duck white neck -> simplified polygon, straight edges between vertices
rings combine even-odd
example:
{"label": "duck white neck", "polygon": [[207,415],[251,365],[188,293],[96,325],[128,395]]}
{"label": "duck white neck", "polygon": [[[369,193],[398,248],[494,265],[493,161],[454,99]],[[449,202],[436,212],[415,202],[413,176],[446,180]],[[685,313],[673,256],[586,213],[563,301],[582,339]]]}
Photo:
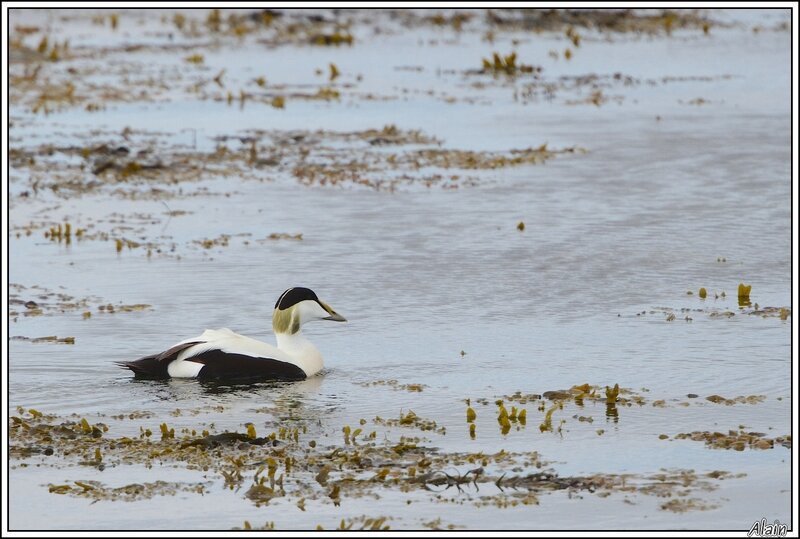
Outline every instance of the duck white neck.
{"label": "duck white neck", "polygon": [[307,339],[303,336],[301,330],[293,334],[285,333],[275,333],[278,348],[285,352],[293,358],[298,366],[305,372],[308,377],[312,376],[320,371],[323,366],[323,361],[322,356],[318,349]]}

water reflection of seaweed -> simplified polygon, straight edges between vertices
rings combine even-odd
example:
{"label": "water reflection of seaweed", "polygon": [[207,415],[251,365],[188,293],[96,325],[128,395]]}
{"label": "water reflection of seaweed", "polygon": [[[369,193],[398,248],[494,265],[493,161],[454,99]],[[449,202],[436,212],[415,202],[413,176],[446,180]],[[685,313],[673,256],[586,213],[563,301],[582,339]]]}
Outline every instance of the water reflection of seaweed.
{"label": "water reflection of seaweed", "polygon": [[619,412],[615,402],[607,402],[606,405],[606,413],[605,413],[607,420],[611,420],[615,423],[618,423],[619,419]]}

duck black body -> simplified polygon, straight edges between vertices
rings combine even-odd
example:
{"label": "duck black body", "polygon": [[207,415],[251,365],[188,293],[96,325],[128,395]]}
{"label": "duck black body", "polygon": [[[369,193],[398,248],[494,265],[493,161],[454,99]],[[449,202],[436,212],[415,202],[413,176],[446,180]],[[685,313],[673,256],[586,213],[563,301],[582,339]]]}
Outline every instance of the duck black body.
{"label": "duck black body", "polygon": [[118,362],[120,366],[131,370],[137,378],[194,378],[206,380],[252,380],[256,379],[301,380],[318,373],[323,367],[322,356],[315,346],[302,335],[301,328],[307,321],[318,320],[347,321],[321,300],[309,288],[295,287],[286,290],[277,300],[273,314],[273,329],[276,335],[277,347],[236,333],[229,329],[207,330],[198,337],[184,340],[161,353],[146,356],[134,361]]}

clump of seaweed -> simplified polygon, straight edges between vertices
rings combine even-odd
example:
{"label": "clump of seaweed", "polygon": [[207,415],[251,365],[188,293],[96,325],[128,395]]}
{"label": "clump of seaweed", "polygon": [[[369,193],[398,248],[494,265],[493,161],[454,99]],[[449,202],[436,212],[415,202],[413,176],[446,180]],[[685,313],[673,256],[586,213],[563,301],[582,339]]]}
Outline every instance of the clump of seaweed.
{"label": "clump of seaweed", "polygon": [[501,74],[512,76],[523,73],[532,73],[541,71],[541,67],[536,67],[520,63],[517,63],[517,53],[513,52],[507,55],[503,56],[494,51],[491,59],[482,59],[482,73]]}
{"label": "clump of seaweed", "polygon": [[527,9],[523,10],[505,9],[493,9],[486,12],[486,20],[495,30],[551,31],[557,32],[573,30],[567,36],[577,46],[573,37],[576,28],[583,28],[608,33],[638,33],[652,35],[670,35],[675,29],[699,30],[707,34],[711,25],[722,26],[721,22],[709,20],[705,15],[695,10],[634,10],[566,9]]}
{"label": "clump of seaweed", "polygon": [[[728,309],[722,309],[713,307],[695,308],[685,308],[675,309],[668,307],[657,307],[647,311],[637,312],[636,316],[643,316],[647,314],[664,314],[668,321],[677,319],[679,313],[687,321],[693,320],[689,313],[698,313],[707,315],[711,319],[728,319],[736,317],[738,313]],[[744,304],[739,305],[738,314],[752,316],[758,316],[764,318],[778,318],[786,321],[791,314],[791,310],[787,307],[759,306],[756,302],[751,309],[749,301]],[[715,299],[725,298],[725,291],[718,294],[715,293]]]}
{"label": "clump of seaweed", "polygon": [[[23,316],[37,316],[81,312],[84,318],[90,318],[91,314],[86,317],[86,312],[91,312],[92,304],[96,304],[95,311],[111,314],[117,312],[136,312],[152,309],[150,304],[125,304],[119,303],[115,305],[94,296],[83,298],[77,298],[62,292],[55,292],[40,286],[26,287],[16,283],[10,283],[9,304],[12,308],[9,313],[12,317]],[[23,312],[16,310],[25,307]]]}
{"label": "clump of seaweed", "polygon": [[396,390],[400,390],[412,392],[422,392],[428,385],[416,383],[410,384],[401,384],[397,379],[390,379],[388,380],[377,380],[369,382],[362,382],[358,384],[364,387],[379,386],[385,386]]}
{"label": "clump of seaweed", "polygon": [[31,107],[31,112],[35,114],[41,112],[46,115],[51,113],[64,107],[83,102],[86,99],[76,95],[76,88],[73,83],[69,82],[65,84],[58,86],[47,85],[42,88],[36,97]]}
{"label": "clump of seaweed", "polygon": [[660,505],[660,509],[678,513],[684,513],[689,511],[698,510],[702,511],[716,509],[718,505],[705,502],[697,498],[688,498],[686,499],[672,499]]}
{"label": "clump of seaweed", "polygon": [[[64,242],[65,245],[70,245],[72,241],[72,225],[68,222],[63,223],[63,229],[61,223],[51,227],[46,231],[44,233],[44,237],[54,242],[60,243]],[[76,227],[75,236],[78,239],[82,239],[86,233],[88,229]]]}
{"label": "clump of seaweed", "polygon": [[39,343],[46,342],[50,343],[71,344],[75,344],[75,337],[64,337],[50,336],[31,338],[23,336],[14,336],[11,340],[21,340],[28,341],[34,343]]}
{"label": "clump of seaweed", "polygon": [[[501,428],[501,434],[506,435],[511,430],[512,422],[525,427],[527,419],[527,411],[524,409],[519,410],[516,406],[512,406],[510,412],[506,409],[503,400],[499,398],[496,402],[498,409],[498,416],[497,420]],[[469,410],[473,410],[469,407],[468,412],[468,421],[469,419]]]}
{"label": "clump of seaweed", "polygon": [[193,243],[202,247],[205,249],[210,249],[214,247],[228,247],[231,237],[231,236],[227,234],[222,234],[216,238],[208,238],[201,240],[194,240]]}
{"label": "clump of seaweed", "polygon": [[764,433],[754,432],[747,432],[743,429],[737,430],[729,430],[727,433],[707,431],[694,431],[690,433],[682,433],[676,434],[673,438],[677,440],[689,439],[695,441],[703,441],[708,448],[715,449],[731,449],[737,451],[743,451],[747,448],[757,450],[773,449],[776,444],[791,449],[792,441],[791,435],[781,436],[770,438],[766,437]]}
{"label": "clump of seaweed", "polygon": [[746,285],[741,282],[738,286],[738,303],[740,307],[751,306],[750,294],[752,287],[751,285]]}
{"label": "clump of seaweed", "polygon": [[727,406],[731,406],[737,404],[758,404],[763,402],[767,398],[762,395],[738,396],[732,399],[728,399],[718,395],[712,395],[705,398],[708,401],[717,404],[723,404]]}
{"label": "clump of seaweed", "polygon": [[274,521],[269,521],[265,522],[263,526],[257,527],[253,527],[249,521],[245,520],[241,528],[237,527],[233,527],[232,530],[275,530],[275,525]]}
{"label": "clump of seaweed", "polygon": [[49,484],[48,489],[50,493],[86,498],[96,501],[106,500],[111,501],[126,501],[130,502],[149,499],[158,496],[174,496],[180,492],[200,494],[206,494],[212,482],[208,481],[194,483],[176,482],[170,482],[159,480],[154,482],[134,483],[118,487],[110,487],[99,481],[89,480],[75,480],[70,484]]}
{"label": "clump of seaweed", "polygon": [[618,383],[613,387],[605,386],[604,393],[599,393],[599,386],[595,386],[585,383],[586,384],[576,385],[567,390],[558,390],[546,391],[541,395],[545,399],[553,401],[567,401],[572,400],[579,406],[583,406],[584,401],[593,401],[602,402],[608,404],[617,404],[629,406],[633,404],[642,405],[646,403],[645,398],[629,389],[620,388]]}
{"label": "clump of seaweed", "polygon": [[430,166],[444,168],[481,169],[493,169],[526,165],[541,164],[558,154],[565,153],[578,153],[586,151],[576,147],[559,150],[549,150],[546,143],[537,147],[518,150],[511,150],[507,153],[495,152],[482,152],[440,149],[430,149],[420,150],[409,155],[406,159],[418,167]]}
{"label": "clump of seaweed", "polygon": [[[374,518],[363,515],[360,517],[345,519],[343,517],[334,530],[356,530],[383,531],[387,531],[391,529],[387,521],[392,519],[392,517],[383,516]],[[324,530],[325,528],[321,525],[317,525],[316,530]]]}
{"label": "clump of seaweed", "polygon": [[303,233],[290,234],[292,233],[271,233],[267,238],[267,240],[290,240],[299,241],[303,239]]}
{"label": "clump of seaweed", "polygon": [[336,31],[332,33],[322,33],[313,35],[310,40],[310,43],[314,45],[325,46],[338,46],[345,45],[352,46],[354,41],[353,35],[347,32]]}
{"label": "clump of seaweed", "polygon": [[[215,487],[230,489],[257,506],[269,505],[276,498],[287,499],[302,511],[309,499],[338,506],[347,498],[374,497],[384,490],[431,492],[440,503],[448,500],[439,496],[451,488],[455,494],[470,490],[469,502],[475,506],[494,505],[501,507],[538,503],[540,494],[562,490],[572,493],[596,493],[604,496],[616,491],[668,497],[690,495],[693,491],[717,488],[709,481],[731,477],[727,472],[718,471],[701,476],[689,470],[665,471],[654,475],[616,474],[597,474],[590,476],[561,476],[550,470],[535,451],[511,452],[502,449],[494,454],[445,452],[423,445],[420,439],[401,436],[398,441],[362,435],[355,444],[359,429],[343,428],[345,442],[326,446],[319,444],[302,429],[272,433],[259,438],[254,423],[246,423],[246,432],[198,432],[190,427],[179,428],[162,423],[155,429],[141,427],[139,436],[112,436],[107,425],[90,423],[86,418],[70,420],[31,409],[19,409],[9,424],[10,457],[21,465],[30,461],[63,469],[90,467],[179,465],[204,475],[201,481],[182,483],[159,481],[112,487],[99,482],[76,479],[45,485],[51,493],[105,500],[133,501],[159,495],[181,493],[205,495]],[[403,413],[393,426],[420,426],[420,419],[413,412]],[[484,494],[481,484],[492,484],[497,488]],[[385,521],[363,521],[367,524],[385,526]],[[134,420],[148,415],[136,414]]]}
{"label": "clump of seaweed", "polygon": [[446,432],[446,427],[437,425],[436,421],[419,417],[413,410],[409,410],[406,414],[401,413],[399,419],[384,419],[377,415],[373,421],[375,424],[389,426],[399,426],[416,428],[423,431],[432,431],[444,435]]}
{"label": "clump of seaweed", "polygon": [[471,20],[475,17],[475,13],[469,12],[457,11],[450,14],[437,13],[431,16],[426,17],[425,21],[436,26],[443,27],[448,26],[457,32],[463,30],[463,25]]}
{"label": "clump of seaweed", "polygon": [[[309,131],[257,131],[245,137],[219,137],[216,149],[206,151],[180,149],[151,145],[139,149],[107,143],[75,147],[45,147],[12,153],[12,162],[35,178],[40,173],[48,180],[38,180],[33,185],[34,190],[50,189],[62,197],[103,191],[127,199],[162,199],[167,196],[185,196],[181,183],[197,181],[211,174],[223,177],[264,178],[260,170],[265,167],[291,174],[300,184],[328,186],[357,185],[379,190],[393,190],[399,185],[415,184],[453,189],[477,184],[477,177],[464,175],[450,169],[473,171],[540,164],[561,154],[580,153],[586,151],[575,147],[556,149],[544,145],[504,152],[480,152],[441,148],[441,141],[418,130],[406,129],[390,124],[379,128],[353,132]],[[424,147],[388,152],[382,147],[419,145]],[[233,150],[225,143],[230,139],[242,141],[241,151]],[[83,161],[70,160],[65,165],[59,156],[80,156]],[[258,139],[265,136],[272,139],[272,145],[258,145]],[[271,148],[269,155],[259,155],[259,147]],[[174,190],[166,189],[159,183],[166,181]],[[86,177],[87,167],[96,178]],[[151,251],[157,251],[157,245],[147,245]],[[133,131],[125,131],[123,136],[131,136]],[[257,98],[269,101],[270,96]],[[340,142],[349,143],[343,149]]]}

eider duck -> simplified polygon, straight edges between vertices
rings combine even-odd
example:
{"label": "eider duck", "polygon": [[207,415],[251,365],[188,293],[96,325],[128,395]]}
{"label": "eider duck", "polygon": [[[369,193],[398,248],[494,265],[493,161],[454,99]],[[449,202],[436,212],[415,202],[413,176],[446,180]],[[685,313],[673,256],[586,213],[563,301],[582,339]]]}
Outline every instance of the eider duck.
{"label": "eider duck", "polygon": [[328,320],[344,322],[345,318],[338,314],[328,305],[320,300],[314,292],[307,288],[295,287],[287,289],[278,299],[273,312],[272,323],[277,342],[277,347],[236,333],[226,328],[215,330],[205,330],[199,337],[187,339],[178,343],[161,353],[147,356],[134,361],[116,363],[121,367],[131,369],[137,378],[193,378],[209,380],[230,379],[259,379],[302,380],[319,372],[323,366],[323,359],[317,348],[302,335],[301,326],[310,320]]}

